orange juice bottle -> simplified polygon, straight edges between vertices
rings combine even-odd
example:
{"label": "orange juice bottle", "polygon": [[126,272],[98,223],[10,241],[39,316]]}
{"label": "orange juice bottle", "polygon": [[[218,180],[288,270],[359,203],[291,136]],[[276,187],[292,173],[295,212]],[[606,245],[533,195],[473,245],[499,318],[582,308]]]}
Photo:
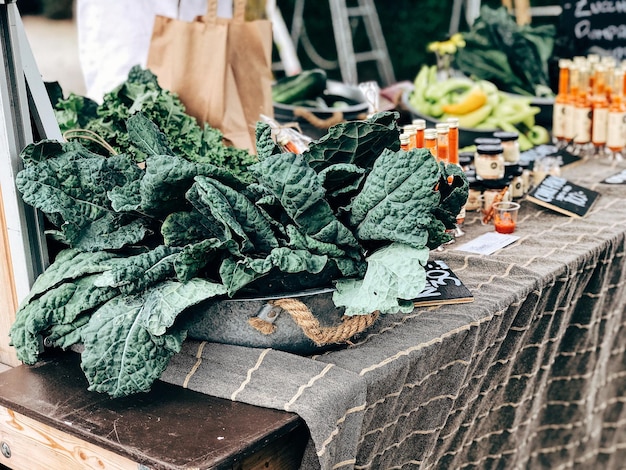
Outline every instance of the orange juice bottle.
{"label": "orange juice bottle", "polygon": [[438,151],[437,146],[437,133],[436,129],[432,128],[428,128],[424,130],[424,148],[427,148],[434,157],[437,158]]}
{"label": "orange juice bottle", "polygon": [[624,79],[624,70],[620,67],[614,69],[613,80],[613,84],[611,98],[608,115],[607,138],[606,147],[615,155],[622,154],[626,141],[624,120],[626,116],[626,108],[623,101]]}
{"label": "orange juice bottle", "polygon": [[449,128],[448,124],[444,123],[436,123],[437,149],[437,159],[445,163],[449,163]]}
{"label": "orange juice bottle", "polygon": [[561,146],[565,146],[567,142],[565,128],[566,130],[566,105],[568,102],[568,98],[570,75],[570,67],[572,63],[570,59],[559,59],[559,74],[558,91],[554,101],[553,110],[553,120],[552,131],[557,144]]}
{"label": "orange juice bottle", "polygon": [[585,153],[587,146],[591,141],[591,112],[592,112],[589,86],[590,78],[590,68],[584,65],[579,71],[577,97],[575,102],[574,115],[575,124],[574,125],[574,144],[578,152]]}
{"label": "orange juice bottle", "polygon": [[449,163],[459,165],[459,118],[448,118],[446,121],[449,127],[448,139],[449,149]]}
{"label": "orange juice bottle", "polygon": [[571,63],[569,70],[569,88],[566,100],[564,106],[564,118],[565,122],[564,129],[564,137],[567,142],[571,142],[575,135],[575,118],[574,114],[576,102],[578,94],[578,88],[579,68],[576,63]]}
{"label": "orange juice bottle", "polygon": [[604,153],[607,137],[609,106],[609,102],[606,96],[606,69],[603,65],[599,65],[594,72],[594,78],[593,89],[591,98],[592,102],[592,131],[591,140],[594,146],[595,153],[599,155]]}

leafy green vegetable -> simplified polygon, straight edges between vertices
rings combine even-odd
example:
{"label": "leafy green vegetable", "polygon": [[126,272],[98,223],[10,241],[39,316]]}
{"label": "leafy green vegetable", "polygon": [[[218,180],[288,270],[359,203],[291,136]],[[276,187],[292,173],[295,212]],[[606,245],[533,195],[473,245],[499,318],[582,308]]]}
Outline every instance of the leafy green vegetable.
{"label": "leafy green vegetable", "polygon": [[218,181],[205,177],[199,176],[187,195],[187,197],[198,211],[203,214],[205,206],[210,212],[210,216],[223,225],[225,230],[229,230],[238,236],[241,241],[241,252],[267,252],[274,248],[278,247],[278,243],[272,231],[272,226],[263,213],[249,200],[242,194]]}
{"label": "leafy green vegetable", "polygon": [[147,235],[149,222],[138,216],[116,211],[109,197],[109,192],[115,189],[119,193],[133,190],[141,172],[133,161],[123,154],[107,158],[87,151],[79,144],[74,142],[66,143],[60,146],[51,146],[45,142],[29,145],[27,152],[30,158],[39,153],[36,148],[41,145],[52,152],[38,161],[25,160],[25,168],[17,175],[16,184],[23,197],[24,201],[48,214],[52,214],[57,223],[60,219],[64,222],[60,228],[67,243],[82,250],[91,251],[106,249],[118,249],[125,245],[137,243]]}
{"label": "leafy green vegetable", "polygon": [[[220,131],[207,125],[201,125],[191,116],[185,113],[185,107],[176,95],[160,87],[155,74],[136,65],[131,70],[126,81],[104,96],[102,104],[96,106],[92,100],[71,93],[67,99],[58,101],[55,107],[55,113],[62,132],[74,129],[85,129],[96,134],[110,145],[119,153],[126,153],[138,162],[144,161],[146,157],[146,148],[132,136],[132,129],[127,127],[127,120],[139,112],[156,125],[167,138],[167,146],[174,152],[166,154],[178,155],[189,161],[208,163],[227,169],[245,180],[247,176],[247,167],[257,159],[244,150],[224,145],[222,141],[223,136]],[[84,140],[83,145],[96,152],[101,150],[99,144]]]}
{"label": "leafy green vegetable", "polygon": [[385,240],[399,242],[418,248],[426,246],[428,239],[427,227],[432,224],[433,215],[430,210],[439,204],[440,195],[434,188],[439,179],[439,169],[437,163],[426,149],[415,149],[408,152],[385,150],[381,154],[367,178],[362,190],[355,198],[351,207],[350,222],[360,240]]}
{"label": "leafy green vegetable", "polygon": [[[418,296],[424,287],[426,277],[425,270],[418,268],[425,265],[428,260],[429,250],[425,248],[417,248],[399,243],[394,243],[375,252],[367,258],[368,268],[363,279],[341,279],[337,281],[333,299],[335,305],[345,307],[345,315],[356,315],[377,310],[382,314],[401,312],[409,313],[413,308],[412,299]],[[386,282],[379,282],[384,278]]]}
{"label": "leafy green vegetable", "polygon": [[336,218],[331,207],[324,198],[325,192],[314,170],[308,165],[303,156],[290,153],[272,155],[252,166],[252,170],[263,185],[267,187],[280,202],[282,206],[291,219],[306,233],[316,240],[333,243],[349,247],[358,247],[358,243],[351,232]]}
{"label": "leafy green vegetable", "polygon": [[153,382],[161,375],[172,355],[180,351],[186,332],[178,328],[171,328],[177,316],[186,309],[216,295],[224,293],[224,287],[199,279],[193,279],[185,283],[166,281],[141,295],[116,297],[95,311],[82,333],[85,348],[81,358],[81,366],[90,384],[89,390],[107,392],[113,397],[117,397],[149,390]]}
{"label": "leafy green vegetable", "polygon": [[[9,335],[20,359],[29,364],[36,362],[42,344],[64,348],[83,342],[82,367],[92,390],[118,396],[148,390],[186,338],[185,321],[177,321],[186,310],[214,297],[273,294],[336,284],[335,303],[349,315],[404,312],[412,308],[411,300],[423,289],[429,249],[447,239],[445,232],[467,198],[468,182],[458,168],[437,163],[427,150],[400,151],[396,113],[381,113],[367,120],[339,124],[302,155],[281,152],[273,142],[269,125],[257,124],[259,160],[238,177],[212,160],[179,155],[173,138],[139,105],[160,100],[150,74],[135,73],[134,79],[123,87],[122,101],[128,116],[124,137],[120,127],[118,144],[126,140],[130,153],[105,157],[85,149],[81,144],[43,141],[23,149],[24,168],[16,180],[25,200],[40,209],[53,225],[55,234],[68,248],[60,252],[38,280],[18,313]],[[140,153],[144,160],[140,167],[135,160]]]}
{"label": "leafy green vegetable", "polygon": [[480,15],[474,22],[469,32],[462,34],[467,46],[458,51],[455,59],[457,67],[468,75],[493,82],[501,90],[524,95],[537,96],[552,95],[548,69],[548,62],[553,52],[556,30],[554,25],[531,26],[527,25],[519,26],[514,18],[503,5],[494,9],[484,4],[480,10]]}
{"label": "leafy green vegetable", "polygon": [[366,169],[370,169],[376,159],[384,149],[399,150],[399,131],[395,119],[389,119],[391,113],[378,113],[364,121],[348,121],[331,127],[326,135],[311,144],[309,150],[304,153],[304,157],[312,168],[318,172],[332,164],[343,163],[352,163]]}

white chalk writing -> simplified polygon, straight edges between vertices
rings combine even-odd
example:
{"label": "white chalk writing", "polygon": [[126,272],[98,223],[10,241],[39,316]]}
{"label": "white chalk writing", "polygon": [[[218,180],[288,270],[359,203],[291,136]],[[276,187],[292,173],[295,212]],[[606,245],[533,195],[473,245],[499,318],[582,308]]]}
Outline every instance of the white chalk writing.
{"label": "white chalk writing", "polygon": [[626,38],[626,25],[623,24],[619,25],[610,25],[603,28],[593,28],[590,20],[581,20],[575,25],[574,32],[575,35],[578,39],[586,37],[592,40],[603,40],[608,41],[621,40]]}
{"label": "white chalk writing", "polygon": [[609,0],[605,0],[588,2],[587,0],[577,0],[574,15],[577,18],[589,17],[593,15],[603,14],[622,13],[626,12],[626,0],[617,0],[613,1]]}
{"label": "white chalk writing", "polygon": [[567,181],[566,179],[553,176],[548,176],[537,189],[534,195],[536,198],[545,202],[552,202],[556,197]]}
{"label": "white chalk writing", "polygon": [[557,200],[563,202],[569,203],[580,207],[584,207],[587,203],[588,199],[586,194],[582,191],[572,191],[572,186],[566,184],[561,190],[555,198]]}

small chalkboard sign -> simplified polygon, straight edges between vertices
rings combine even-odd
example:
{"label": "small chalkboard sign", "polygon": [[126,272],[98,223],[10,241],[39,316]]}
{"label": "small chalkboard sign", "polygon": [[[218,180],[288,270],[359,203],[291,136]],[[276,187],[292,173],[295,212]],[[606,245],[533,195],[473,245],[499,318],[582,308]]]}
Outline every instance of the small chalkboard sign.
{"label": "small chalkboard sign", "polygon": [[581,163],[585,160],[581,157],[573,154],[562,148],[560,149],[553,145],[549,144],[542,144],[521,153],[520,158],[520,163],[527,165],[534,165],[534,162],[545,157],[556,157],[560,167],[564,167],[580,163]]}
{"label": "small chalkboard sign", "polygon": [[541,183],[536,186],[526,197],[530,201],[537,204],[572,217],[576,217],[580,218],[585,216],[601,194],[595,191],[575,184],[562,177],[547,175]]}
{"label": "small chalkboard sign", "polygon": [[626,184],[626,170],[622,170],[622,171],[608,177],[601,182],[605,184],[618,185],[622,185]]}
{"label": "small chalkboard sign", "polygon": [[414,301],[415,307],[431,306],[472,302],[475,299],[469,290],[453,272],[446,263],[440,260],[434,260],[428,262],[425,267],[426,271],[426,286],[422,292]]}

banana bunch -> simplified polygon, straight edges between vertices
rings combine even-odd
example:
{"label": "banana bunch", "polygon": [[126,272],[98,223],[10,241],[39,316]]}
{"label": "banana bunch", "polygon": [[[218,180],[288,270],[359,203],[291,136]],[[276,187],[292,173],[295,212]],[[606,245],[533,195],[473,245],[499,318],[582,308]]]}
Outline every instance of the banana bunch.
{"label": "banana bunch", "polygon": [[522,152],[540,144],[548,143],[550,139],[548,130],[535,123],[535,116],[541,110],[536,106],[532,106],[530,97],[508,94],[500,91],[493,83],[486,80],[475,80],[465,77],[453,77],[443,80],[437,79],[437,66],[423,65],[415,78],[413,89],[409,96],[409,103],[417,111],[436,120],[444,120],[449,117],[459,118],[459,127],[480,130],[499,129],[518,132],[520,148]]}

